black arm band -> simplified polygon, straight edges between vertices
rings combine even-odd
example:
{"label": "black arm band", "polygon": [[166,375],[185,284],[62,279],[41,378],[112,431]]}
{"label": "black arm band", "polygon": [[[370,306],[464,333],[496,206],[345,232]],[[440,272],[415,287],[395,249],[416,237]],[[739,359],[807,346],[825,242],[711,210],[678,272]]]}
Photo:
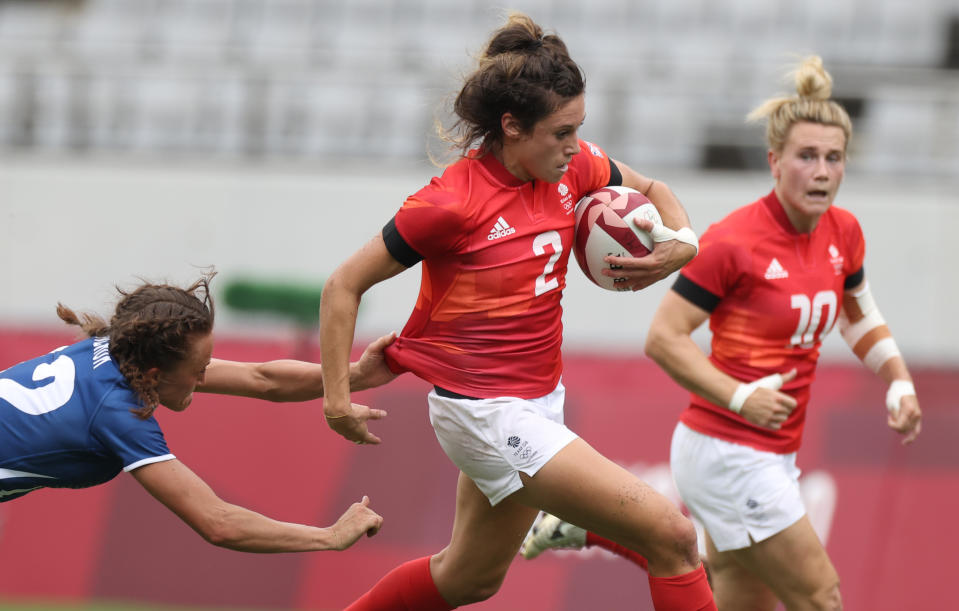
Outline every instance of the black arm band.
{"label": "black arm band", "polygon": [[671,289],[696,306],[708,312],[712,312],[716,308],[720,301],[720,297],[703,288],[687,278],[680,273]]}
{"label": "black arm band", "polygon": [[385,225],[382,231],[382,236],[387,249],[394,259],[407,267],[411,267],[422,260],[424,258],[406,242],[397,230],[394,217]]}
{"label": "black arm band", "polygon": [[844,283],[844,289],[848,290],[860,285],[864,279],[864,267],[861,267],[859,270],[850,275],[845,278]]}
{"label": "black arm band", "polygon": [[618,167],[614,162],[612,158],[609,158],[610,172],[610,178],[607,186],[622,186],[622,175]]}

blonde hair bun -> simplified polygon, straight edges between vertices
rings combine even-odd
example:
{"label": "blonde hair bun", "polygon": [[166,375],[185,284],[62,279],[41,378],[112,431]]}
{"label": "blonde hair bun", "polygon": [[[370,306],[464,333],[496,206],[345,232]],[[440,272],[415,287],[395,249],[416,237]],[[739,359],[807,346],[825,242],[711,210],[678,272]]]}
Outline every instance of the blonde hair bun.
{"label": "blonde hair bun", "polygon": [[827,100],[831,98],[833,80],[831,76],[825,69],[821,58],[815,55],[804,58],[799,67],[795,70],[794,75],[797,93],[802,98],[807,98],[819,100]]}
{"label": "blonde hair bun", "polygon": [[791,96],[778,96],[766,100],[747,115],[747,121],[766,122],[766,142],[773,151],[781,151],[785,145],[791,126],[798,122],[808,122],[836,126],[842,129],[847,147],[852,136],[852,124],[848,114],[842,106],[831,98],[833,81],[831,76],[825,69],[821,58],[815,54],[802,59],[798,67],[790,73],[794,79],[797,95]]}

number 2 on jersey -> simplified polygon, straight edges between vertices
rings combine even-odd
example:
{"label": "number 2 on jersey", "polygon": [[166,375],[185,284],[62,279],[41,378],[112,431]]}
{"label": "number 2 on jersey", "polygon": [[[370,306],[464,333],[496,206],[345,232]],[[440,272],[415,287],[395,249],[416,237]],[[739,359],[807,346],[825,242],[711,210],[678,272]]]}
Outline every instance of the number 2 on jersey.
{"label": "number 2 on jersey", "polygon": [[35,382],[49,378],[53,378],[48,384],[35,388],[28,388],[13,380],[6,378],[0,379],[0,398],[8,402],[22,412],[32,415],[39,415],[58,409],[68,402],[74,391],[75,375],[75,366],[73,361],[65,355],[60,355],[51,363],[40,363],[33,371],[32,378]]}
{"label": "number 2 on jersey", "polygon": [[556,230],[551,230],[537,235],[534,239],[532,248],[535,255],[540,256],[546,253],[546,246],[552,246],[553,252],[544,267],[544,271],[536,278],[535,287],[535,296],[539,296],[549,291],[559,287],[559,280],[554,276],[547,279],[548,275],[552,274],[556,263],[560,257],[563,250],[561,238],[560,234]]}

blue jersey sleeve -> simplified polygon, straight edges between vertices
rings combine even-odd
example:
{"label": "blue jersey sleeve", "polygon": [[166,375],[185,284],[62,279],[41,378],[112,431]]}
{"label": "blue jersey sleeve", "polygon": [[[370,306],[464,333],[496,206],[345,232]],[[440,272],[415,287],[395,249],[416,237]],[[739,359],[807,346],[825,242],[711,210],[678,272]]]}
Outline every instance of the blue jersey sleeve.
{"label": "blue jersey sleeve", "polygon": [[168,448],[159,425],[155,418],[142,419],[130,411],[136,405],[132,405],[124,398],[129,393],[118,390],[110,393],[105,400],[92,424],[91,434],[98,439],[103,446],[120,458],[124,471],[129,471],[143,465],[175,458]]}

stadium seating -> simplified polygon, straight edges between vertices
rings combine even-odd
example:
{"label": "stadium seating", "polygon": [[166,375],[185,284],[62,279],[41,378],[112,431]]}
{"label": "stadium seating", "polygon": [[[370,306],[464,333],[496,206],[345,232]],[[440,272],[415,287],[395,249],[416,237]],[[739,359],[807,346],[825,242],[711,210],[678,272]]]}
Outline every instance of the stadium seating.
{"label": "stadium seating", "polygon": [[[501,22],[503,9],[484,0],[154,0],[131,3],[127,0],[11,0],[0,4],[0,150],[283,158],[421,158],[434,113],[491,30]],[[836,79],[836,94],[857,108],[856,157],[867,162],[866,171],[950,174],[959,166],[959,72],[956,68],[959,5],[937,0],[865,0],[774,3],[756,0],[720,4],[704,0],[596,0],[588,5],[570,0],[530,0],[511,3],[561,34],[587,73],[589,119],[583,133],[636,164],[691,168],[754,168],[762,142],[755,128],[742,123],[748,110],[771,93],[795,54],[820,53]]]}

